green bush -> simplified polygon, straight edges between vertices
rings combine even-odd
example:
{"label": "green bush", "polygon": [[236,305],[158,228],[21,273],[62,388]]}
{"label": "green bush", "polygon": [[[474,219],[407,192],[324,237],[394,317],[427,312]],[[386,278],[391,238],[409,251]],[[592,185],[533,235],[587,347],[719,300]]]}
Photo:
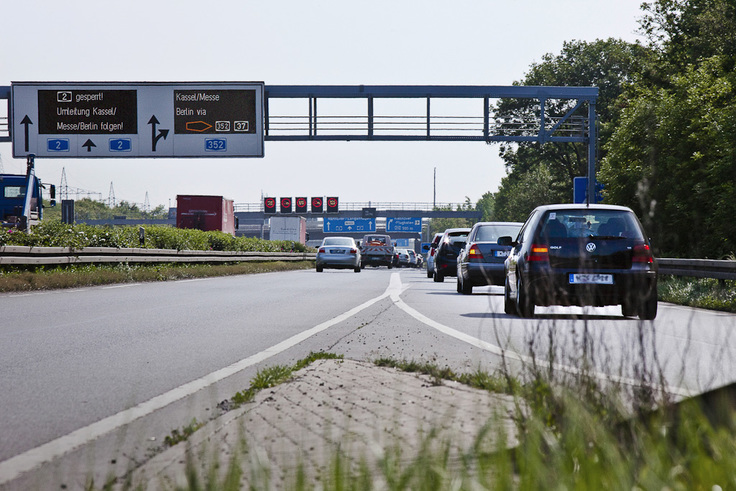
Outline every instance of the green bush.
{"label": "green bush", "polygon": [[[76,250],[85,247],[104,247],[127,248],[137,247],[180,250],[203,250],[253,252],[304,252],[308,249],[302,243],[291,241],[270,241],[249,237],[235,237],[223,232],[176,228],[158,225],[117,227],[107,226],[93,226],[82,224],[72,225],[64,224],[57,220],[45,220],[28,233],[4,229],[0,231],[0,245],[14,245],[38,247],[69,247]],[[143,245],[140,244],[139,228],[143,228],[145,240]]]}

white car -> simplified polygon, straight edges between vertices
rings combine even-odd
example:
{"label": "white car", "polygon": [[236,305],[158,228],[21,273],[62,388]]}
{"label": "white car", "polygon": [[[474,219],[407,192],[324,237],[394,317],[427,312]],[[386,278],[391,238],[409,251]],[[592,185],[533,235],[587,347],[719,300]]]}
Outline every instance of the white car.
{"label": "white car", "polygon": [[326,237],[323,241],[318,250],[316,257],[316,272],[322,272],[324,268],[352,269],[358,274],[361,270],[361,253],[353,238],[349,237],[341,237]]}

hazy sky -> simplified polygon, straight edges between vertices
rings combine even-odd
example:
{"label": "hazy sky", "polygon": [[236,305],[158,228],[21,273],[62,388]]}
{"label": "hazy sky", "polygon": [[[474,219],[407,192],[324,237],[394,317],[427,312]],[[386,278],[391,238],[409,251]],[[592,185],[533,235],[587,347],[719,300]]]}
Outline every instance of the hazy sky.
{"label": "hazy sky", "polygon": [[[413,1],[391,0],[356,1],[238,0],[127,0],[121,3],[102,0],[9,0],[3,3],[0,60],[0,86],[16,81],[129,82],[262,81],[267,85],[509,85],[523,77],[532,62],[539,62],[545,53],[558,54],[564,41],[620,38],[631,42],[641,38],[636,33],[641,0],[557,0]],[[259,202],[262,193],[269,196],[339,196],[342,202],[431,202],[433,198],[433,168],[437,169],[437,202],[462,202],[467,195],[474,202],[486,192],[496,191],[505,171],[496,145],[474,142],[265,142],[265,158],[179,159],[36,159],[37,174],[45,181],[59,184],[64,167],[69,186],[97,192],[107,199],[112,181],[116,198],[142,204],[147,192],[151,206],[175,204],[176,194],[222,194],[238,203]],[[0,144],[1,161],[6,173],[25,172],[25,160],[13,159],[10,143]]]}

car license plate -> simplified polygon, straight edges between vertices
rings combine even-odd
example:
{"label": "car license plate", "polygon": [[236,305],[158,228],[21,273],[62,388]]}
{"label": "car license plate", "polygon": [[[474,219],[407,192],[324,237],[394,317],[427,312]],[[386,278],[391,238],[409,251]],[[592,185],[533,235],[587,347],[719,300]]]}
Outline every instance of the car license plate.
{"label": "car license plate", "polygon": [[332,249],[331,252],[333,254],[345,254],[346,251],[342,249]]}
{"label": "car license plate", "polygon": [[509,253],[509,251],[507,250],[498,250],[496,251],[495,252],[495,257],[508,257]]}
{"label": "car license plate", "polygon": [[613,284],[613,275],[609,274],[572,274],[572,272],[569,276],[569,284]]}

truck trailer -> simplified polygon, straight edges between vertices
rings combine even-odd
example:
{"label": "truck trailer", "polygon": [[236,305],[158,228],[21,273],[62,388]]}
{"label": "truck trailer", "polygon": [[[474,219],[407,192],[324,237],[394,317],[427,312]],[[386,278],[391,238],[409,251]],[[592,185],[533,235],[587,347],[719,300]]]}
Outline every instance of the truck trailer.
{"label": "truck trailer", "polygon": [[221,231],[235,236],[237,226],[234,211],[234,201],[221,196],[199,195],[177,195],[177,201],[176,224],[177,228],[192,229],[197,229],[205,231]]}
{"label": "truck trailer", "polygon": [[307,236],[306,231],[306,218],[297,216],[291,216],[287,217],[271,217],[269,220],[270,229],[269,240],[285,240],[299,242],[306,245]]}

